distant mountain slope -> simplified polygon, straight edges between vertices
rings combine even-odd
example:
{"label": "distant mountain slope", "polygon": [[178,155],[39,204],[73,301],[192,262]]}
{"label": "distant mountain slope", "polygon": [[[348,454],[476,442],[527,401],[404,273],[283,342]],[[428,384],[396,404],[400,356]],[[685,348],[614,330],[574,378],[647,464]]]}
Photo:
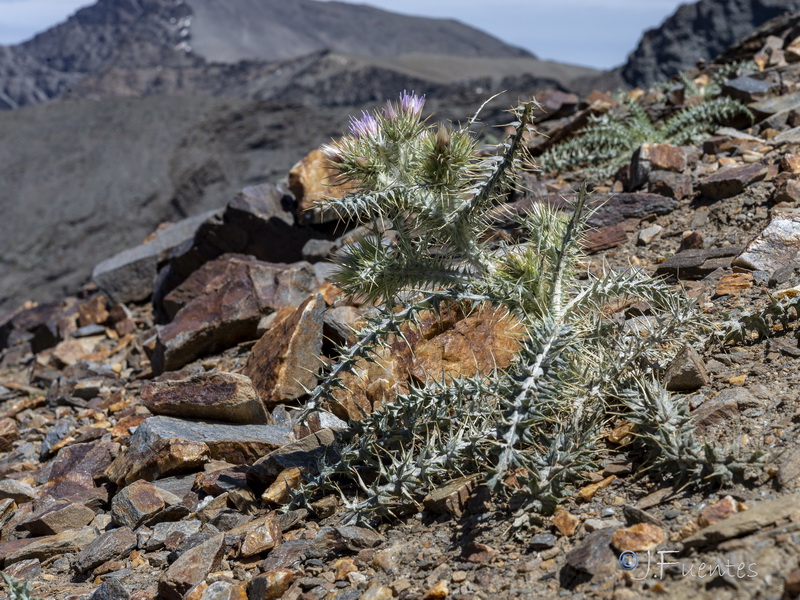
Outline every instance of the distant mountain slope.
{"label": "distant mountain slope", "polygon": [[231,62],[245,59],[282,60],[325,49],[339,53],[380,57],[394,57],[409,53],[426,53],[473,57],[532,57],[527,51],[510,46],[483,32],[454,20],[434,19],[402,15],[367,6],[338,2],[322,2],[308,0],[186,0],[191,12],[191,50],[210,61]]}
{"label": "distant mountain slope", "polygon": [[[216,77],[218,88],[226,88],[225,76],[232,73],[241,80],[242,70],[223,66],[245,62],[272,63],[328,51],[372,57],[390,58],[413,52],[464,57],[513,58],[533,58],[529,53],[458,22],[400,15],[365,6],[312,0],[103,0],[80,10],[68,20],[19,45],[0,48],[0,109],[12,109],[63,96],[81,97],[77,90],[85,79],[94,79],[95,91],[103,87],[95,82],[109,75],[136,93],[157,93],[160,80],[168,90],[171,79],[182,80],[182,92],[193,92],[192,82],[207,90],[209,77]],[[262,63],[255,70],[258,77],[264,74]],[[244,64],[244,70],[253,69],[252,65]]]}
{"label": "distant mountain slope", "polygon": [[787,12],[800,11],[800,0],[701,0],[695,3],[681,5],[660,27],[646,31],[635,50],[630,54],[626,63],[621,70],[622,77],[631,86],[646,86],[660,80],[664,80],[694,67],[698,59],[712,59],[764,23],[773,18]]}

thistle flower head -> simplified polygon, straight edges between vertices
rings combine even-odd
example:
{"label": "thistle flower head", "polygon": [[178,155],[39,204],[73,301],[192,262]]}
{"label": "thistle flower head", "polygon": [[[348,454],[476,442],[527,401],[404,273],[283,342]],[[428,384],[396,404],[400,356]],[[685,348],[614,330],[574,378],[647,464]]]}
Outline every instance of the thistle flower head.
{"label": "thistle flower head", "polygon": [[374,116],[366,111],[362,111],[362,116],[359,120],[353,117],[350,118],[350,131],[355,137],[360,139],[364,138],[377,136],[380,128],[378,121]]}
{"label": "thistle flower head", "polygon": [[400,97],[400,110],[404,113],[418,118],[421,114],[425,101],[425,96],[417,97],[413,91],[409,94],[404,90]]}
{"label": "thistle flower head", "polygon": [[393,120],[397,118],[397,111],[394,104],[390,101],[387,101],[383,110],[384,117],[388,120]]}

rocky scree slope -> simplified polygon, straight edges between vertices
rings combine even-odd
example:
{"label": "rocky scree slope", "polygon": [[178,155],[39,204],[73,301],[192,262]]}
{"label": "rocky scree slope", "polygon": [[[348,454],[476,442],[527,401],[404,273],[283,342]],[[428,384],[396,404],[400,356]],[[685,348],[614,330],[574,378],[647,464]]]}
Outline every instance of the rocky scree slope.
{"label": "rocky scree slope", "polygon": [[[430,330],[415,339],[409,369],[366,370],[343,394],[337,410],[301,426],[295,419],[322,360],[330,359],[330,339],[346,345],[369,306],[339,298],[328,278],[332,254],[358,234],[323,210],[306,213],[310,199],[331,191],[319,153],[312,153],[290,174],[291,192],[268,183],[240,191],[221,212],[189,225],[182,235],[166,228],[97,271],[97,284],[56,302],[21,306],[0,325],[0,561],[11,578],[28,581],[37,598],[231,599],[236,598],[459,598],[588,596],[605,599],[702,597],[710,588],[719,600],[753,597],[797,598],[800,592],[797,507],[800,500],[800,370],[796,303],[800,293],[800,66],[790,50],[799,41],[789,26],[780,41],[784,61],[764,38],[757,53],[771,56],[763,69],[728,82],[723,91],[749,104],[755,122],[721,128],[694,146],[642,145],[625,168],[594,186],[595,201],[605,201],[586,240],[587,270],[640,268],[669,278],[694,298],[712,323],[745,322],[775,300],[796,306],[736,341],[697,348],[663,370],[663,381],[689,404],[700,439],[765,452],[765,460],[749,481],[714,490],[675,489],[649,476],[630,447],[630,424],[623,422],[602,441],[609,454],[552,516],[529,520],[493,500],[478,480],[458,479],[435,491],[405,517],[369,529],[341,524],[342,500],[335,494],[301,510],[277,511],[304,470],[335,449],[333,430],[375,408],[370,399],[377,379],[384,390],[406,383],[410,373],[438,369],[446,348],[470,348],[452,356],[455,371],[481,360],[493,365],[489,342],[502,335],[502,325],[479,312],[429,322]],[[583,99],[554,93],[539,98],[549,110],[538,125],[554,139],[566,139],[586,123],[587,115],[618,109],[613,98],[600,92]],[[520,211],[539,202],[557,203],[585,178],[580,171],[526,174],[527,193],[510,196],[506,208]],[[651,89],[646,100],[656,119],[699,101],[677,87],[669,94]],[[645,572],[645,554],[660,549],[697,575]],[[635,326],[648,316],[648,306],[609,305],[607,316]],[[639,552],[643,564],[628,572],[617,561],[622,551]],[[514,241],[514,220],[499,218],[497,234]],[[134,292],[127,285],[137,275],[147,289]],[[156,305],[133,299],[155,291]]]}

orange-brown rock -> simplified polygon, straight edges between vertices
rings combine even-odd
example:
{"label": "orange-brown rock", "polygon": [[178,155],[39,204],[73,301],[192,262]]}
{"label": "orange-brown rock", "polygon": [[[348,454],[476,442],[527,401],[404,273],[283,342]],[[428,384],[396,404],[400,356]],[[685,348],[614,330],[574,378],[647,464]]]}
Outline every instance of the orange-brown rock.
{"label": "orange-brown rock", "polygon": [[280,527],[273,517],[268,515],[243,524],[234,529],[227,532],[230,535],[242,535],[241,543],[239,551],[239,557],[249,557],[270,550],[280,544],[282,540],[282,535]]}
{"label": "orange-brown rock", "polygon": [[103,295],[97,295],[78,306],[78,325],[82,327],[95,324],[104,324],[109,318],[110,314],[108,310],[106,297]]}
{"label": "orange-brown rock", "polygon": [[321,295],[317,294],[305,300],[299,307],[282,310],[272,326],[261,338],[252,349],[243,372],[250,378],[266,406],[270,407],[299,398],[316,385],[316,379],[321,363],[320,355],[322,347],[323,319],[324,302]]}
{"label": "orange-brown rock", "polygon": [[753,286],[754,278],[752,274],[748,273],[729,273],[722,276],[718,282],[715,291],[715,297],[730,295],[738,295],[749,289]]}
{"label": "orange-brown rock", "polygon": [[185,302],[170,323],[159,328],[158,342],[151,360],[154,372],[159,373],[168,370],[176,370],[205,353],[218,351],[246,340],[255,339],[259,321],[264,316],[281,308],[297,305],[318,288],[320,283],[311,265],[302,261],[291,265],[266,263],[244,255],[226,254],[204,265],[171,293]]}
{"label": "orange-brown rock", "polygon": [[59,366],[72,366],[89,356],[96,351],[98,345],[101,340],[105,339],[105,336],[91,336],[82,338],[65,340],[57,344],[53,350],[52,357]]}
{"label": "orange-brown rock", "polygon": [[609,486],[612,482],[616,480],[616,476],[612,475],[596,483],[590,484],[578,491],[577,495],[578,499],[585,502],[589,501],[594,497],[596,493]]}
{"label": "orange-brown rock", "polygon": [[158,588],[159,595],[168,600],[181,600],[193,586],[203,581],[209,573],[218,568],[224,556],[225,549],[224,534],[219,534],[192,548],[183,554],[164,572],[159,581]]}
{"label": "orange-brown rock", "polygon": [[[439,333],[435,315],[423,316],[423,332],[417,343],[413,342],[414,334],[405,334],[413,348],[414,356],[408,371],[418,382],[431,378],[444,379],[490,373],[496,368],[503,368],[508,366],[520,348],[521,323],[506,309],[484,304]],[[430,323],[427,330],[437,335],[427,337],[424,324],[426,320]]]}
{"label": "orange-brown rock", "polygon": [[697,521],[701,527],[706,527],[728,518],[737,513],[746,509],[745,505],[739,502],[730,496],[725,496],[724,498],[702,510]]}
{"label": "orange-brown rock", "polygon": [[615,549],[621,552],[626,551],[641,552],[655,549],[660,544],[666,540],[665,532],[659,527],[648,523],[639,523],[630,527],[616,530],[612,535],[611,542]]}
{"label": "orange-brown rock", "polygon": [[324,214],[324,211],[312,211],[316,203],[328,199],[345,197],[355,186],[342,182],[335,167],[325,155],[318,149],[314,149],[291,168],[289,175],[289,187],[298,202],[298,216],[302,222],[311,220],[318,222],[333,220],[336,214]]}
{"label": "orange-brown rock", "polygon": [[460,477],[430,492],[423,500],[423,504],[426,509],[437,514],[449,514],[457,517],[461,517],[472,492],[477,484],[475,476]]}
{"label": "orange-brown rock", "polygon": [[285,504],[289,499],[293,490],[297,489],[302,480],[302,470],[297,467],[289,467],[278,474],[275,480],[261,496],[262,500],[274,504]]}
{"label": "orange-brown rock", "polygon": [[297,572],[284,568],[278,568],[261,574],[248,581],[247,590],[249,598],[257,598],[267,600],[279,600],[289,588],[292,583],[298,576]]}
{"label": "orange-brown rock", "polygon": [[506,308],[493,306],[487,303],[476,307],[470,312],[463,306],[454,307],[442,305],[439,312],[425,311],[419,315],[419,325],[403,327],[403,339],[390,339],[386,346],[377,348],[370,360],[358,360],[352,373],[345,374],[342,378],[343,388],[337,392],[335,401],[329,409],[340,418],[359,420],[376,409],[387,399],[406,392],[410,381],[448,380],[456,377],[490,373],[496,368],[502,369],[509,365],[520,348],[521,324]]}
{"label": "orange-brown rock", "polygon": [[243,375],[219,371],[210,373],[200,373],[186,379],[150,382],[143,387],[141,393],[142,403],[154,414],[188,418],[219,420],[233,423],[254,424],[266,424],[272,422],[250,379]]}
{"label": "orange-brown rock", "polygon": [[568,511],[564,509],[559,509],[554,515],[552,519],[553,520],[553,524],[560,533],[564,536],[569,537],[573,535],[577,527],[580,522],[579,518],[573,515]]}

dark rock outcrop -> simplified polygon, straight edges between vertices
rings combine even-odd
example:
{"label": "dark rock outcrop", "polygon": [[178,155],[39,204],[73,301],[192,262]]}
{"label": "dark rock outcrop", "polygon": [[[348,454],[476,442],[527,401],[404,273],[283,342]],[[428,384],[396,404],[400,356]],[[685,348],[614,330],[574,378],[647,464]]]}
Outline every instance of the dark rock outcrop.
{"label": "dark rock outcrop", "polygon": [[800,0],[702,0],[692,4],[683,4],[657,28],[646,31],[634,52],[629,55],[628,60],[621,70],[622,77],[629,85],[646,86],[658,81],[667,79],[682,71],[692,69],[698,60],[712,59],[762,24],[784,13],[800,10]]}

